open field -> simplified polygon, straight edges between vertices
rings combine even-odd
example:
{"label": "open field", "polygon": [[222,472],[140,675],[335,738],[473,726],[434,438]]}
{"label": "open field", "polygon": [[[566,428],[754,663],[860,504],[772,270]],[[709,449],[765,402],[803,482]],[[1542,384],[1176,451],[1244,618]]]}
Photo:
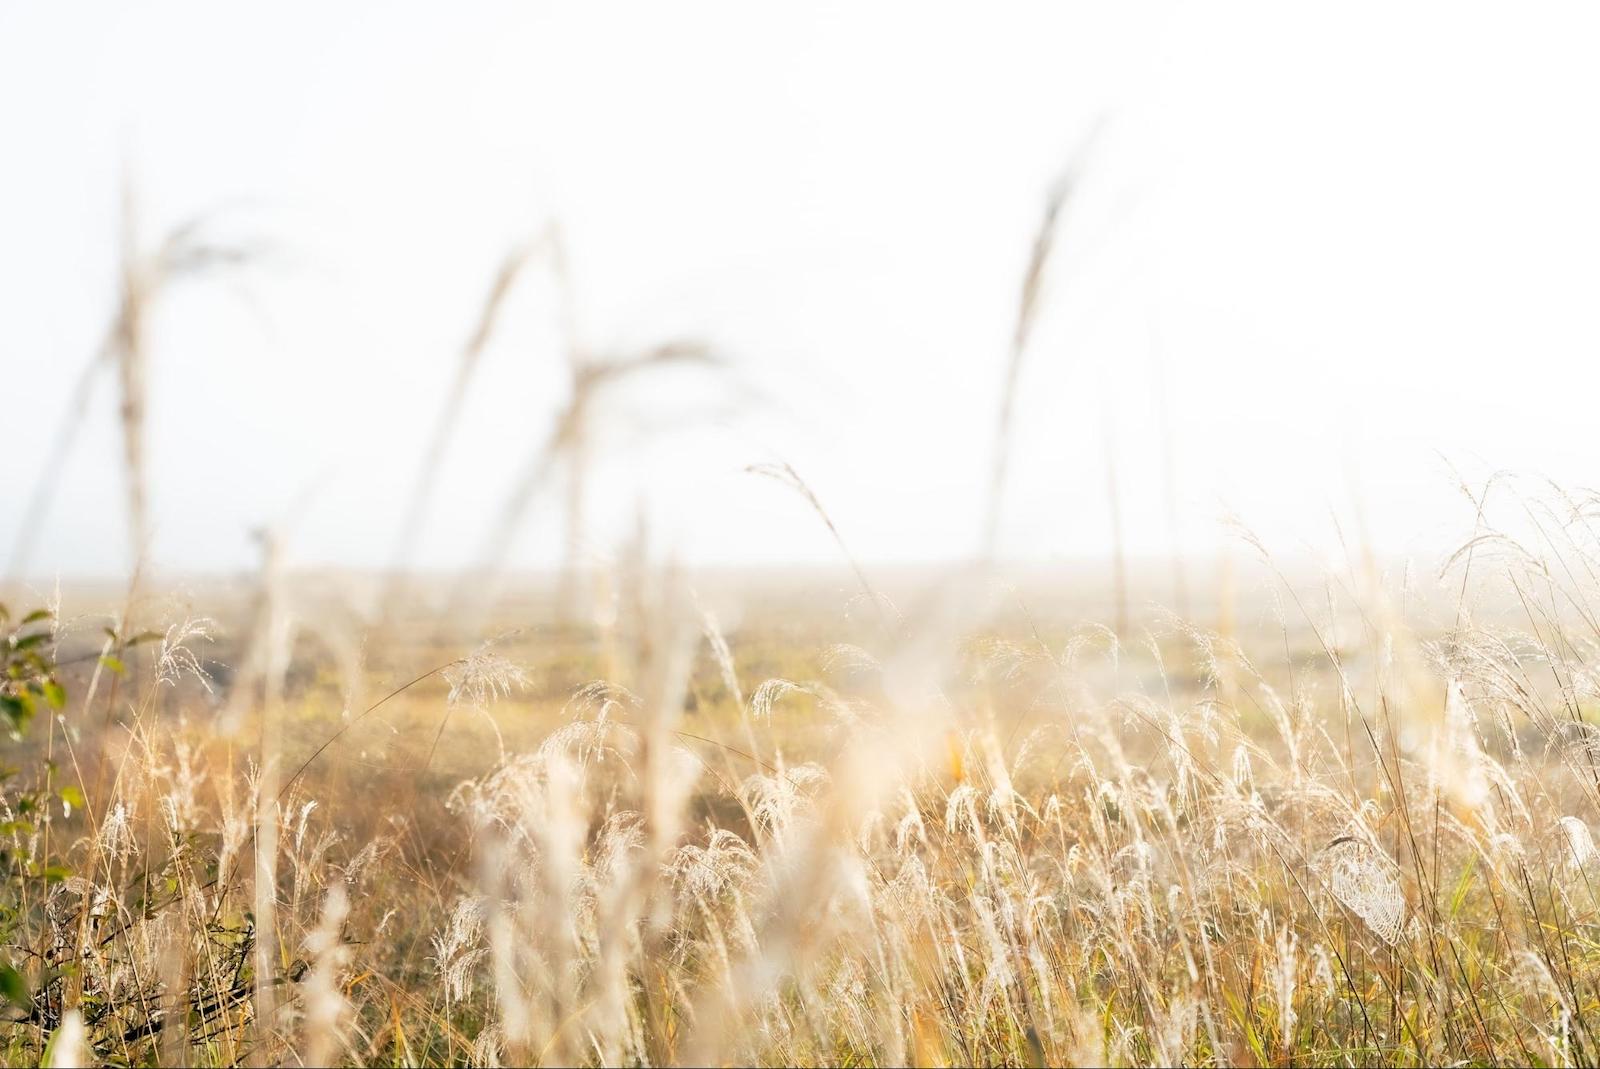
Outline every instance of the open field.
{"label": "open field", "polygon": [[[1589,576],[1593,530],[1575,512],[1543,561],[1486,538],[1434,580],[1364,571],[1285,578],[1253,565],[1238,596],[1206,598],[1208,621],[1138,610],[1121,637],[1075,611],[1071,585],[1031,576],[918,577],[869,598],[848,574],[729,580],[637,566],[592,622],[561,622],[545,588],[488,609],[488,644],[467,645],[419,589],[393,618],[362,618],[360,584],[315,579],[145,594],[119,607],[113,590],[68,592],[56,614],[13,627],[14,696],[40,678],[5,791],[6,1061],[75,1057],[118,1064],[954,1063],[1279,1064],[1591,1063],[1600,1052],[1590,1028],[1600,976],[1592,831],[1600,778]],[[1092,578],[1080,576],[1078,604],[1093,606]]]}
{"label": "open field", "polygon": [[159,3],[0,5],[0,125],[15,158],[0,173],[0,1066],[1600,1066],[1600,506],[1592,422],[1600,387],[1600,138],[1600,7],[1352,4],[738,3]]}

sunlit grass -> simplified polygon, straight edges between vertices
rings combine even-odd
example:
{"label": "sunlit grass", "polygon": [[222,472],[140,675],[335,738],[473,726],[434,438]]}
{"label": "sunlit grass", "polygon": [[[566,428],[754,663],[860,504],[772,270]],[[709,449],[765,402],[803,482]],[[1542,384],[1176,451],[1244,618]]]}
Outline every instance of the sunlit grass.
{"label": "sunlit grass", "polygon": [[641,590],[600,626],[535,623],[462,648],[411,623],[372,626],[361,659],[341,662],[312,619],[298,641],[245,671],[249,613],[218,626],[121,620],[71,616],[18,628],[63,663],[85,648],[117,651],[60,668],[66,703],[29,724],[4,796],[7,1060],[33,1063],[75,1043],[83,1059],[135,1063],[933,1063],[1297,1064],[1590,1063],[1600,1049],[1590,1031],[1600,973],[1600,856],[1591,837],[1600,791],[1600,730],[1591,725],[1600,632],[1589,628],[1589,528],[1581,521],[1545,557],[1483,549],[1466,586],[1423,602],[1407,581],[1350,575],[1267,586],[1250,633],[1228,634],[1157,614],[1128,634],[1030,611],[1026,592],[991,582],[883,613],[774,618],[753,606],[727,635],[681,581],[641,568]]}

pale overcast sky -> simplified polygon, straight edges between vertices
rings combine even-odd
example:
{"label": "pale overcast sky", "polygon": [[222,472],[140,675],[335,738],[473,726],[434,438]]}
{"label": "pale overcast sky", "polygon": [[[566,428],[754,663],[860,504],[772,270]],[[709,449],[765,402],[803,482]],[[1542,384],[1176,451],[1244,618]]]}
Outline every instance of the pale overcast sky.
{"label": "pale overcast sky", "polygon": [[[558,218],[570,242],[584,338],[602,348],[697,334],[729,354],[753,397],[686,433],[638,429],[717,399],[690,374],[632,393],[615,407],[595,483],[593,549],[605,553],[643,506],[660,542],[695,562],[831,561],[834,547],[796,499],[742,468],[782,457],[807,476],[862,559],[901,562],[967,555],[977,547],[993,426],[1018,288],[1045,190],[1096,116],[1109,116],[1093,168],[1067,214],[1023,378],[1003,544],[1009,554],[1045,559],[1103,553],[1110,543],[1105,452],[1114,449],[1130,551],[1165,554],[1170,544],[1164,456],[1172,455],[1181,544],[1203,554],[1227,538],[1217,518],[1229,508],[1286,551],[1331,537],[1329,514],[1359,500],[1381,549],[1426,551],[1471,526],[1440,459],[1596,483],[1594,414],[1600,387],[1600,8],[1533,4],[748,4],[53,4],[0,3],[0,385],[6,394],[7,482],[0,548],[14,540],[33,471],[112,310],[121,172],[136,175],[148,233],[200,212],[272,252],[234,285],[191,284],[162,303],[152,329],[151,472],[155,561],[166,570],[232,569],[255,559],[248,530],[309,502],[291,537],[296,562],[385,565],[423,445],[497,263],[510,246]],[[563,397],[548,287],[533,277],[512,295],[506,329],[486,356],[419,557],[435,567],[466,562]],[[111,378],[104,379],[34,561],[36,573],[116,572],[128,563]],[[542,497],[515,555],[523,565],[551,562],[558,542],[557,497]]]}

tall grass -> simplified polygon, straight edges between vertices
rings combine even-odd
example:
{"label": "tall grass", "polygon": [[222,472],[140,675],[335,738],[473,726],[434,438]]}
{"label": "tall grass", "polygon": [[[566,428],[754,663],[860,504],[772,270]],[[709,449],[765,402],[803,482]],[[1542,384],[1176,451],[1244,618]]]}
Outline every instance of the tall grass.
{"label": "tall grass", "polygon": [[[174,617],[135,585],[117,611],[66,604],[0,622],[0,709],[14,738],[0,795],[0,1046],[7,1064],[1291,1064],[1598,1063],[1600,730],[1600,497],[1549,490],[1523,497],[1505,480],[1467,489],[1473,534],[1429,582],[1382,576],[1370,553],[1312,583],[1244,536],[1268,580],[1263,597],[1241,603],[1230,557],[1214,619],[1134,612],[1119,544],[1110,629],[980,566],[898,601],[857,562],[820,498],[788,463],[753,466],[800,497],[841,550],[859,593],[734,603],[740,619],[637,541],[563,616],[496,602],[493,579],[533,498],[558,469],[566,473],[568,603],[583,535],[588,452],[599,398],[621,383],[677,366],[716,367],[711,347],[687,340],[620,354],[591,353],[568,331],[570,394],[548,438],[536,443],[451,617],[422,619],[399,576],[430,510],[437,470],[503,302],[535,250],[565,262],[553,235],[504,261],[427,449],[386,590],[368,616],[286,573],[280,534],[267,535],[257,587],[242,601]],[[187,227],[144,258],[130,236],[122,299],[102,358],[119,369],[131,538],[144,546],[144,309],[167,282],[244,258]],[[1059,217],[1082,161],[1050,200],[1025,277],[996,436],[983,557],[995,555],[1016,385]],[[1181,599],[1200,606],[1199,589],[1175,571]]]}
{"label": "tall grass", "polygon": [[[572,665],[512,639],[455,657],[343,722],[316,713],[317,687],[290,684],[288,653],[265,655],[270,682],[231,735],[209,710],[227,706],[201,625],[181,623],[115,657],[114,687],[90,688],[70,664],[55,670],[83,699],[45,717],[57,786],[14,777],[3,798],[9,1063],[73,1056],[116,1063],[941,1063],[1291,1064],[1592,1063],[1600,1052],[1591,1022],[1600,970],[1593,829],[1600,790],[1595,582],[1600,500],[1564,496],[1527,506],[1536,546],[1484,525],[1445,568],[1442,601],[1367,574],[1280,583],[1284,618],[1241,645],[1185,620],[1167,619],[1124,646],[1109,630],[976,606],[960,629],[932,610],[858,619],[769,679],[750,674],[774,657],[757,635],[724,634],[670,571],[637,562],[606,652],[616,676],[566,690],[549,682]],[[8,643],[72,659],[97,620],[20,625]],[[492,719],[499,742],[466,758],[477,770],[456,778],[433,766],[440,737],[484,723]],[[403,704],[401,762],[371,769],[349,739]]]}

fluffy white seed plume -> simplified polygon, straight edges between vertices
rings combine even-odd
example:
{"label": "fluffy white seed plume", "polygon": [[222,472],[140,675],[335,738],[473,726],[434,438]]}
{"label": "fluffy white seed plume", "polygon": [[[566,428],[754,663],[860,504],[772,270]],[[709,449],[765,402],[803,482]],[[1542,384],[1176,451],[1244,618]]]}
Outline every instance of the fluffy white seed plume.
{"label": "fluffy white seed plume", "polygon": [[946,803],[945,824],[947,833],[954,835],[960,833],[963,829],[970,834],[975,842],[981,842],[983,838],[983,827],[977,806],[978,796],[976,789],[969,784],[963,784],[950,793]]}
{"label": "fluffy white seed plume", "polygon": [[452,912],[450,922],[444,932],[433,935],[431,941],[434,951],[433,961],[443,983],[447,1000],[457,1001],[472,993],[476,969],[489,951],[480,941],[486,912],[482,896],[463,896],[457,902]]}
{"label": "fluffy white seed plume", "polygon": [[705,847],[685,843],[675,853],[669,870],[674,879],[687,894],[703,898],[715,898],[728,888],[743,883],[759,865],[759,859],[740,836],[729,830],[719,828],[714,830]]}
{"label": "fluffy white seed plume", "polygon": [[1489,785],[1485,769],[1485,759],[1478,742],[1472,709],[1464,694],[1461,680],[1452,679],[1448,682],[1444,719],[1434,738],[1430,769],[1435,786],[1462,808],[1477,811],[1489,798]]}
{"label": "fluffy white seed plume", "polygon": [[876,657],[858,645],[848,644],[833,644],[825,650],[822,657],[822,667],[826,673],[867,673],[879,671],[881,666]]}
{"label": "fluffy white seed plume", "polygon": [[174,733],[172,739],[172,760],[152,767],[153,776],[164,788],[159,799],[161,811],[170,832],[175,835],[182,835],[194,830],[200,822],[202,811],[200,789],[207,779],[208,773],[201,765],[200,756],[194,746],[180,734],[184,727],[184,722],[180,720],[179,731]]}
{"label": "fluffy white seed plume", "polygon": [[772,774],[757,773],[747,778],[741,786],[741,792],[753,818],[764,828],[781,837],[792,827],[809,821],[813,815],[812,794],[829,781],[829,773],[821,766],[809,763],[787,768],[781,767]]}
{"label": "fluffy white seed plume", "polygon": [[1569,815],[1558,818],[1557,827],[1565,849],[1567,862],[1575,869],[1584,869],[1595,857],[1597,852],[1591,831],[1587,824],[1578,817]]}
{"label": "fluffy white seed plume", "polygon": [[758,721],[770,719],[774,703],[788,694],[808,692],[808,688],[798,683],[782,678],[773,678],[765,681],[758,686],[751,699],[751,716]]}
{"label": "fluffy white seed plume", "polygon": [[927,846],[927,829],[916,801],[909,789],[902,789],[902,798],[906,811],[897,824],[895,830],[895,850],[900,856],[905,856],[919,845]]}
{"label": "fluffy white seed plume", "polygon": [[133,827],[133,813],[123,800],[119,799],[105,816],[98,831],[99,846],[109,860],[124,865],[137,851],[138,843]]}
{"label": "fluffy white seed plume", "polygon": [[444,676],[450,687],[446,700],[452,705],[465,704],[481,707],[526,688],[531,680],[528,673],[515,663],[484,648],[480,648],[445,671]]}
{"label": "fluffy white seed plume", "polygon": [[605,680],[591,680],[576,689],[571,697],[563,708],[563,716],[576,718],[586,716],[597,722],[605,722],[615,711],[627,712],[637,710],[642,703],[640,698],[626,688]]}
{"label": "fluffy white seed plume", "polygon": [[1233,755],[1231,773],[1233,785],[1242,793],[1249,795],[1255,792],[1255,777],[1248,747],[1241,744],[1235,748]]}
{"label": "fluffy white seed plume", "polygon": [[1298,972],[1297,937],[1286,923],[1279,926],[1276,941],[1276,953],[1271,973],[1274,996],[1278,1011],[1280,1043],[1287,1046],[1291,1040],[1298,1015],[1294,1007],[1294,1001]]}
{"label": "fluffy white seed plume", "polygon": [[710,610],[701,607],[702,629],[717,665],[724,684],[735,705],[742,708],[744,704],[744,697],[742,689],[738,681],[736,669],[730,648],[716,617]]}
{"label": "fluffy white seed plume", "polygon": [[63,1016],[60,1025],[49,1041],[45,1064],[53,1069],[79,1069],[91,1065],[86,1029],[80,1012],[76,1009],[69,1009]]}
{"label": "fluffy white seed plume", "polygon": [[1313,959],[1312,979],[1317,988],[1325,998],[1333,996],[1336,984],[1331,956],[1326,946],[1320,943],[1314,946],[1312,955]]}
{"label": "fluffy white seed plume", "polygon": [[156,675],[160,684],[175,687],[185,677],[196,679],[208,693],[215,693],[213,682],[194,649],[195,642],[211,643],[214,639],[215,622],[207,618],[194,618],[190,617],[168,628],[161,641],[156,660]]}
{"label": "fluffy white seed plume", "polygon": [[306,939],[306,949],[313,962],[305,983],[304,1063],[308,1065],[333,1065],[340,1050],[350,1008],[340,982],[341,976],[350,961],[350,948],[345,944],[342,934],[344,921],[349,912],[349,902],[343,882],[334,882],[327,893],[319,923]]}

